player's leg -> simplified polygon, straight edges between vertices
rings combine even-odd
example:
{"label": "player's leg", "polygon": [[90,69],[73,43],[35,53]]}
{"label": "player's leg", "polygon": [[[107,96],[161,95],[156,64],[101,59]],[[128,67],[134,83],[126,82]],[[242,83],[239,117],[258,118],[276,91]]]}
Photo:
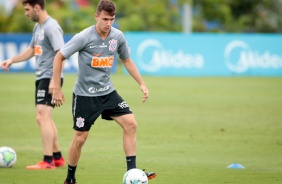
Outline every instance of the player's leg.
{"label": "player's leg", "polygon": [[[54,163],[56,167],[64,166],[66,162],[63,156],[62,155],[59,143],[59,138],[57,128],[53,119],[52,120],[51,118],[52,124],[51,122],[54,134],[53,145],[53,155]],[[47,95],[46,93],[48,99],[47,101],[47,105],[54,107],[55,106],[51,103],[52,97],[52,96],[53,95],[49,94],[49,90]],[[63,86],[63,77],[61,80],[61,86]],[[50,80],[49,83],[50,85]],[[49,84],[48,87],[49,89]],[[52,118],[52,116],[50,117]]]}
{"label": "player's leg", "polygon": [[[57,136],[57,130],[55,125],[52,119],[53,105],[51,102],[52,97],[51,96],[48,92],[49,82],[50,84],[50,79],[43,79],[36,81],[35,99],[36,101],[36,120],[38,124],[40,130],[43,147],[44,156],[43,161],[42,161],[37,164],[30,166],[25,167],[28,169],[53,169],[55,168],[53,160],[53,155],[54,141],[58,141]],[[62,156],[60,150],[59,144],[57,142],[56,149],[56,153],[57,158],[61,158]]]}
{"label": "player's leg", "polygon": [[123,147],[126,157],[127,166],[127,170],[134,168],[136,168],[136,138],[137,122],[136,122],[133,114],[125,114],[127,115],[117,116],[112,116],[112,120],[113,118],[123,129]]}
{"label": "player's leg", "polygon": [[112,116],[112,120],[113,118],[123,129],[123,146],[126,156],[131,156],[136,155],[136,137],[137,123],[135,119],[133,114],[128,114],[124,115],[115,117]]}
{"label": "player's leg", "polygon": [[[137,125],[138,125],[133,114],[128,105],[116,91],[113,91],[109,96],[109,100],[107,100],[107,107],[111,108],[103,112],[102,117],[102,118],[107,119],[107,116],[109,116],[117,122],[123,129],[123,145],[124,151],[126,156],[127,170],[134,168],[136,168],[136,137]],[[150,180],[156,177],[158,175],[154,172],[145,172],[149,180]]]}
{"label": "player's leg", "polygon": [[102,119],[111,120],[115,120],[123,129],[123,146],[126,157],[127,169],[128,170],[132,168],[136,168],[136,136],[137,122],[136,122],[133,114],[128,105],[116,91],[114,91],[109,94],[101,97],[98,99],[102,102],[104,111],[102,113]]}
{"label": "player's leg", "polygon": [[81,151],[82,148],[88,136],[89,132],[90,131],[82,131],[84,132],[78,131],[74,131],[74,136],[69,148],[68,159],[68,161],[69,165],[76,166],[80,157]]}
{"label": "player's leg", "polygon": [[[116,117],[112,117],[123,129],[123,143],[124,151],[126,155],[127,165],[127,170],[134,168],[136,168],[136,137],[137,123],[135,119],[133,114],[128,114],[120,116]],[[154,172],[147,172],[144,170],[149,180],[151,180],[157,176],[158,175]]]}
{"label": "player's leg", "polygon": [[76,176],[75,178],[76,169],[80,156],[82,148],[88,136],[90,128],[98,117],[100,116],[102,109],[96,97],[88,97],[80,96],[73,94],[72,108],[73,121],[74,135],[73,139],[69,148],[68,157],[68,168],[67,177],[64,183],[65,184],[72,184],[76,183]]}
{"label": "player's leg", "polygon": [[38,124],[40,130],[42,142],[43,144],[43,149],[44,155],[52,156],[53,152],[53,151],[54,133],[52,123],[51,115],[52,115],[53,108],[49,106],[40,104],[36,106],[36,120]]}
{"label": "player's leg", "polygon": [[64,166],[66,162],[63,156],[62,155],[59,143],[58,133],[57,128],[53,120],[51,118],[52,124],[51,122],[53,131],[54,134],[53,139],[53,155],[54,163],[56,167]]}
{"label": "player's leg", "polygon": [[36,110],[36,119],[40,130],[42,143],[43,145],[43,150],[44,156],[43,161],[31,166],[28,166],[25,168],[30,169],[54,169],[55,167],[53,160],[53,146],[54,134],[53,130],[51,117],[53,109],[54,108],[46,105],[38,104],[37,103]]}
{"label": "player's leg", "polygon": [[51,122],[52,126],[52,127],[54,134],[53,139],[54,137],[53,142],[53,152],[57,152],[61,150],[60,149],[58,138],[58,133],[57,128],[53,120],[51,118],[52,124]]}
{"label": "player's leg", "polygon": [[88,136],[89,132],[90,131],[74,131],[74,136],[69,148],[68,157],[68,170],[67,177],[65,181],[65,184],[70,184],[75,183],[76,179],[75,175],[76,169],[81,153],[82,148]]}

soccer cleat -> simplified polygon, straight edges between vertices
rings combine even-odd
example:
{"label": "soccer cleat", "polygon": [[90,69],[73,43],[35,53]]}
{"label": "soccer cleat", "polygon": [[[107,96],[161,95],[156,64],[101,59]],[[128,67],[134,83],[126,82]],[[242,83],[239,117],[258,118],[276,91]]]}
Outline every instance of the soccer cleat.
{"label": "soccer cleat", "polygon": [[65,179],[64,184],[76,184],[76,181],[74,180],[68,181],[66,180]]}
{"label": "soccer cleat", "polygon": [[154,172],[145,172],[145,169],[143,169],[143,170],[147,176],[148,180],[151,180],[155,178],[156,176],[157,178],[157,174]]}
{"label": "soccer cleat", "polygon": [[37,163],[37,164],[29,166],[26,166],[26,169],[31,170],[38,170],[51,169],[55,169],[55,167],[54,162],[50,163],[49,163],[45,161],[41,161]]}
{"label": "soccer cleat", "polygon": [[66,162],[64,158],[62,157],[59,159],[53,159],[55,167],[56,166],[57,167],[64,166]]}

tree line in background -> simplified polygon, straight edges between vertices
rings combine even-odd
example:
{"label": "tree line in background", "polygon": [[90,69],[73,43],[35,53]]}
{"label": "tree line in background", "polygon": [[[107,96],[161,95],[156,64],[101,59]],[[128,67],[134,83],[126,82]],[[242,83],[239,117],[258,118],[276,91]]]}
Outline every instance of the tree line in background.
{"label": "tree line in background", "polygon": [[[241,32],[246,33],[282,33],[282,0],[146,0],[116,0],[117,10],[116,20],[114,26],[124,31],[139,31],[162,32],[183,32],[182,23],[183,7],[184,3],[190,4],[192,11],[192,32],[224,32],[237,33]],[[76,33],[91,25],[95,24],[94,14],[99,0],[88,0],[89,5],[85,6],[81,6],[74,1],[66,0],[47,0],[47,10],[50,16],[58,20],[65,33]],[[6,14],[3,8],[0,9],[0,32],[30,32],[33,28],[34,24],[24,15],[24,10],[20,0],[17,5],[10,14]]]}

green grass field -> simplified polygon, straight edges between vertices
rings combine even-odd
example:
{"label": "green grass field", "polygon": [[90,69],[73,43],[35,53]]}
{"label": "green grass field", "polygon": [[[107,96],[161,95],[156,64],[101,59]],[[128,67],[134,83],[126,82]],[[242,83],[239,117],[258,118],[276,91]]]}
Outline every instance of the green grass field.
{"label": "green grass field", "polygon": [[[150,98],[145,104],[141,103],[141,93],[137,84],[131,77],[120,74],[113,74],[113,81],[118,91],[132,108],[139,123],[138,134],[138,155],[137,164],[139,168],[157,172],[159,176],[148,183],[153,184],[282,184],[282,78],[244,77],[232,77],[228,78],[210,77],[195,78],[189,77],[144,77],[150,92]],[[67,168],[65,167],[50,171],[27,171],[24,166],[33,164],[42,159],[42,148],[39,130],[35,120],[34,91],[34,74],[26,74],[0,73],[0,115],[1,119],[0,146],[11,146],[17,153],[17,164],[12,168],[0,168],[0,184],[62,184],[66,176]],[[122,130],[117,124],[99,119],[92,128],[90,135],[83,149],[76,176],[79,184],[121,184],[123,175],[126,169],[125,159],[122,147]],[[55,109],[53,117],[57,125],[62,152],[66,158],[69,145],[73,134],[71,112],[71,98],[73,85],[76,79],[75,75],[66,74],[63,88],[67,101],[62,107]],[[246,169],[227,169],[226,167],[233,163],[241,163]]]}

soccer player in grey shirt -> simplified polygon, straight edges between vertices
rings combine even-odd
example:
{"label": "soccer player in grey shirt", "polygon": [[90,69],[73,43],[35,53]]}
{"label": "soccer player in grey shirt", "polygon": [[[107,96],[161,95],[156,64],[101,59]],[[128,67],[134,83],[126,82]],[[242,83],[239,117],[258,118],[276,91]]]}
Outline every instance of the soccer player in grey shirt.
{"label": "soccer player in grey shirt", "polygon": [[[96,24],[85,29],[73,37],[56,55],[54,61],[53,75],[54,85],[49,90],[53,92],[52,101],[56,106],[62,105],[65,99],[60,86],[60,74],[62,70],[62,62],[78,51],[78,65],[79,67],[77,80],[74,87],[73,94],[73,101],[72,105],[74,136],[69,149],[68,166],[68,172],[64,184],[72,184],[76,183],[76,179],[75,174],[82,147],[87,139],[91,127],[99,116],[101,115],[103,119],[110,120],[115,120],[123,129],[123,143],[124,151],[126,156],[127,170],[136,168],[136,136],[137,122],[127,103],[119,96],[110,79],[111,68],[113,65],[115,55],[118,54],[125,67],[129,73],[136,81],[140,86],[141,90],[144,94],[142,97],[144,103],[148,98],[149,92],[133,61],[131,60],[128,46],[123,33],[119,30],[112,27],[115,17],[116,9],[115,4],[108,0],[100,0],[95,14]],[[149,179],[156,177],[156,173],[152,172],[146,172]]]}
{"label": "soccer player in grey shirt", "polygon": [[[33,32],[32,39],[28,48],[19,54],[1,63],[0,67],[7,71],[12,64],[25,61],[35,56],[36,60],[36,92],[35,96],[36,112],[36,119],[40,129],[44,155],[43,160],[34,165],[27,166],[26,169],[32,170],[51,169],[55,169],[56,166],[61,166],[65,165],[65,161],[61,153],[58,138],[58,134],[56,126],[52,118],[52,113],[54,106],[51,102],[52,97],[48,92],[49,84],[52,76],[53,68],[53,62],[56,52],[64,46],[63,32],[57,21],[50,17],[45,9],[45,0],[23,0],[23,4],[25,11],[25,15],[35,22],[37,22],[34,27]],[[62,76],[60,73],[60,81]]]}

